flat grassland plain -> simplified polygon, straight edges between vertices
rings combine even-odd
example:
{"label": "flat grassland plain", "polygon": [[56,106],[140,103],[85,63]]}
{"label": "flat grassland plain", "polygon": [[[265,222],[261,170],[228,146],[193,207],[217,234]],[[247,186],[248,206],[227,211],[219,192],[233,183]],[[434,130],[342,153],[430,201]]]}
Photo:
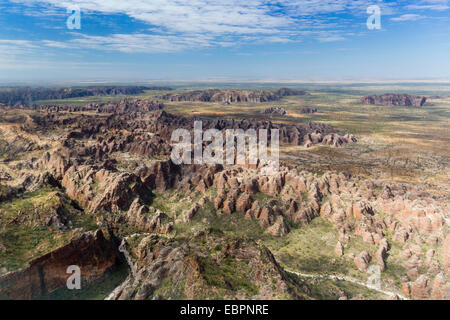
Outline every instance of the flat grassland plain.
{"label": "flat grassland plain", "polygon": [[[345,145],[339,149],[317,144],[309,149],[303,146],[281,145],[280,158],[283,162],[293,164],[300,168],[320,174],[328,170],[351,173],[351,175],[378,180],[389,184],[402,183],[416,185],[437,196],[450,200],[450,84],[348,84],[344,85],[302,84],[291,87],[308,91],[308,95],[286,97],[277,102],[259,103],[242,103],[230,104],[202,102],[164,102],[166,112],[187,116],[196,116],[227,119],[231,118],[268,119],[280,123],[298,123],[312,121],[333,125],[344,133],[350,133],[356,136],[358,143]],[[226,216],[211,216],[204,207],[189,225],[179,227],[179,232],[193,232],[200,227],[202,219],[206,217],[225,232],[234,235],[244,234],[254,237],[269,247],[281,264],[288,270],[311,275],[344,275],[364,282],[370,276],[355,269],[351,260],[335,260],[334,248],[339,236],[330,223],[320,218],[315,219],[310,225],[293,229],[286,237],[278,238],[264,234],[257,224],[236,215]],[[311,285],[313,297],[321,299],[334,299],[343,289],[363,298],[381,299],[387,297],[383,294],[356,283],[331,279],[324,277],[298,276]],[[363,95],[385,93],[404,93],[429,96],[425,105],[419,108],[411,107],[365,105],[359,102]],[[400,248],[394,245],[386,262],[388,267],[382,274],[383,287],[398,293],[401,277],[405,271],[401,265]],[[199,86],[194,84],[177,88],[172,93],[208,88],[223,89],[276,89],[287,85],[274,83],[262,86],[245,84],[235,85],[212,84]],[[48,104],[81,105],[129,98],[134,96],[115,96],[111,97],[92,97],[57,100],[36,101],[35,104]],[[169,191],[166,195],[157,195],[152,204],[169,213],[173,207],[183,206],[182,202],[171,204]],[[350,251],[357,255],[363,249],[373,254],[377,248],[356,238],[351,242]],[[273,106],[285,108],[288,112],[286,116],[264,115],[260,111]],[[156,99],[166,92],[149,91],[133,97]],[[300,111],[307,107],[319,109],[315,114],[305,114]],[[87,298],[100,298],[94,290],[85,294]],[[62,294],[63,299],[71,296]],[[34,256],[31,252],[26,256]]]}

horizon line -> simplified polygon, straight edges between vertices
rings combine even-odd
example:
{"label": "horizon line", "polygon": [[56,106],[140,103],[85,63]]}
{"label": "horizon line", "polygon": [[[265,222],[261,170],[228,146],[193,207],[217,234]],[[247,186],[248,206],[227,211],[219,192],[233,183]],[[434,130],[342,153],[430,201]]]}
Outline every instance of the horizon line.
{"label": "horizon line", "polygon": [[422,83],[427,84],[450,84],[450,79],[366,79],[344,79],[340,80],[332,79],[252,79],[226,78],[206,78],[204,79],[155,79],[125,80],[94,79],[84,80],[14,80],[6,81],[0,80],[0,86],[17,86],[35,84],[48,85],[53,83],[66,84],[77,84],[81,85],[98,84],[132,84],[155,83],[215,83],[230,84],[234,83],[263,84],[397,84],[405,83],[410,84],[418,84]]}

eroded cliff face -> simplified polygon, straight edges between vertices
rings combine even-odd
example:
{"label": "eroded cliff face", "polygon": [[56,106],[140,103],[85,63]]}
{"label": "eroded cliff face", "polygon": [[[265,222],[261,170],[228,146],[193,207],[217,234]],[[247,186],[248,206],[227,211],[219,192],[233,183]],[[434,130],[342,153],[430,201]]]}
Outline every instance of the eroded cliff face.
{"label": "eroded cliff face", "polygon": [[56,250],[36,259],[31,261],[28,267],[17,272],[12,272],[0,277],[0,299],[38,299],[43,296],[47,295],[58,289],[66,286],[67,281],[71,274],[67,274],[67,268],[72,265],[78,266],[81,270],[81,287],[99,280],[118,263],[118,253],[116,245],[111,241],[106,239],[102,231],[99,230],[94,233],[85,233],[71,240],[70,243]]}

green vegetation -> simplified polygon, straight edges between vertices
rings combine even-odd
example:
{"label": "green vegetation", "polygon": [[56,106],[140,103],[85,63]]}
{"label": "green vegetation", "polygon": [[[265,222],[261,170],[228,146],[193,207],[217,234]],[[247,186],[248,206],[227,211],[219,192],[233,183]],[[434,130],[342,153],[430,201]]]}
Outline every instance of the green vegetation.
{"label": "green vegetation", "polygon": [[214,206],[210,201],[207,201],[204,206],[201,207],[191,221],[186,223],[180,223],[175,225],[175,229],[180,236],[188,236],[194,234],[198,231],[208,228],[214,232],[218,232],[229,236],[246,237],[256,239],[260,238],[263,234],[264,231],[255,220],[249,220],[245,219],[244,215],[239,213],[217,215],[217,211]]}
{"label": "green vegetation", "polygon": [[201,195],[197,195],[194,199],[184,197],[183,193],[174,189],[170,189],[160,193],[155,190],[153,190],[154,195],[151,201],[151,206],[165,213],[170,217],[174,217],[180,214],[185,210],[189,209],[195,202],[199,200],[200,196]]}
{"label": "green vegetation", "polygon": [[208,285],[217,288],[220,294],[226,294],[228,290],[234,291],[238,291],[242,290],[250,296],[257,295],[259,288],[249,281],[249,275],[253,272],[247,263],[241,262],[228,257],[222,260],[218,263],[208,257],[198,257],[201,270],[201,273]]}
{"label": "green vegetation", "polygon": [[20,213],[29,213],[34,209],[40,207],[43,209],[51,208],[58,205],[58,198],[55,189],[47,186],[36,191],[27,193],[19,198],[15,198],[11,200],[0,203],[0,212],[4,213],[0,216],[0,221],[5,221],[12,218]]}
{"label": "green vegetation", "polygon": [[69,232],[56,232],[49,227],[38,227],[34,228],[30,227],[18,226],[13,225],[0,232],[0,243],[2,243],[6,249],[4,252],[0,251],[0,260],[2,265],[10,271],[13,271],[27,266],[28,261],[48,253],[67,243],[72,238],[73,234]]}
{"label": "green vegetation", "polygon": [[[52,251],[68,243],[70,239],[82,232],[97,230],[96,217],[91,215],[83,215],[77,208],[77,204],[70,200],[58,190],[50,186],[46,186],[38,190],[24,194],[19,198],[14,198],[8,201],[5,201],[0,204],[0,242],[6,249],[0,252],[0,261],[1,265],[11,271],[26,267],[28,262],[33,259]],[[48,218],[57,214],[66,218],[70,218],[73,223],[73,229],[81,228],[75,233],[69,229],[65,230],[58,230],[46,225]]]}
{"label": "green vegetation", "polygon": [[153,296],[159,295],[160,296],[171,299],[176,300],[182,300],[186,299],[184,292],[185,287],[185,283],[184,279],[178,282],[174,282],[172,278],[167,277],[163,279],[161,284],[159,288],[154,291]]}
{"label": "green vegetation", "polygon": [[[290,233],[283,237],[276,237],[266,238],[264,242],[277,258],[279,262],[286,266],[289,270],[314,274],[338,274],[352,276],[356,278],[362,278],[367,277],[355,269],[353,261],[347,258],[339,258],[334,254],[334,249],[338,240],[338,235],[337,231],[333,225],[319,217],[313,220],[310,225],[300,227],[291,229]],[[352,237],[349,248],[345,253],[350,253],[359,254],[360,250],[367,250],[370,252],[374,252],[376,248],[365,243],[358,237]]]}

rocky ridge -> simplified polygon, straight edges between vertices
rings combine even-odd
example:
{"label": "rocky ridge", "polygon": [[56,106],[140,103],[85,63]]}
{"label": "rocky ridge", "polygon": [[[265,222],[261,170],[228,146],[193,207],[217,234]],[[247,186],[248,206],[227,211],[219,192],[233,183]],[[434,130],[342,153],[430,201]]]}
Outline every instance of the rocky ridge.
{"label": "rocky ridge", "polygon": [[223,90],[213,89],[192,91],[183,93],[169,93],[158,98],[174,102],[188,101],[195,102],[214,102],[227,103],[252,102],[256,103],[278,101],[283,97],[297,95],[306,95],[306,91],[297,90],[286,88],[280,88],[282,89],[272,91],[266,90],[244,91],[245,90]]}
{"label": "rocky ridge", "polygon": [[361,98],[361,103],[368,104],[376,105],[395,106],[406,106],[421,107],[426,103],[427,98],[422,96],[414,96],[406,94],[386,94],[382,95],[372,95]]}

